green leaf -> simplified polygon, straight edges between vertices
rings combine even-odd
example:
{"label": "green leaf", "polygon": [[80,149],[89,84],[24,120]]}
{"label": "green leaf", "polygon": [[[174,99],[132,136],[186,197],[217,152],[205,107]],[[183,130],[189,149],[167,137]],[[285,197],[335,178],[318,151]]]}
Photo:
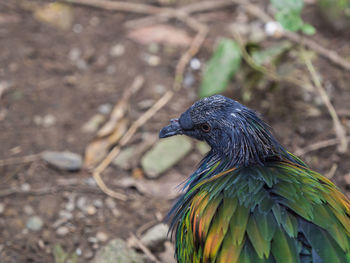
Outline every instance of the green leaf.
{"label": "green leaf", "polygon": [[292,47],[292,46],[291,42],[287,41],[283,41],[275,44],[272,46],[266,49],[254,51],[255,52],[251,55],[256,64],[260,65],[264,64],[268,64],[276,58]]}
{"label": "green leaf", "polygon": [[286,9],[287,10],[280,11],[276,13],[275,17],[277,21],[281,24],[283,28],[289,31],[295,32],[299,30],[302,27],[303,23],[303,22],[300,16],[300,13],[296,11],[290,11]]}
{"label": "green leaf", "polygon": [[304,3],[303,0],[270,0],[270,1],[274,8],[275,8],[279,11],[285,10],[288,11],[301,11],[303,7]]}
{"label": "green leaf", "polygon": [[205,69],[203,79],[200,87],[199,94],[201,98],[209,96],[220,93],[226,90],[228,83],[230,79],[238,70],[240,66],[241,60],[241,54],[239,46],[237,43],[229,39],[224,39],[220,41]]}
{"label": "green leaf", "polygon": [[316,29],[310,24],[305,23],[301,28],[301,30],[304,34],[309,35],[314,35],[316,33]]}

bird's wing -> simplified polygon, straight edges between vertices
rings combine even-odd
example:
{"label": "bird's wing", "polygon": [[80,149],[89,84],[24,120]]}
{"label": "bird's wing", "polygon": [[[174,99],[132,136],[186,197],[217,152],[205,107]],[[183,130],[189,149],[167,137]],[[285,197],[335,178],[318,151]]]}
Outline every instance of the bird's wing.
{"label": "bird's wing", "polygon": [[329,180],[305,167],[287,162],[280,162],[262,167],[256,167],[236,169],[224,172],[202,182],[189,191],[185,197],[189,205],[186,209],[182,210],[176,233],[176,251],[179,262],[200,262],[245,263],[258,262],[295,263],[299,262],[350,263],[350,203]]}

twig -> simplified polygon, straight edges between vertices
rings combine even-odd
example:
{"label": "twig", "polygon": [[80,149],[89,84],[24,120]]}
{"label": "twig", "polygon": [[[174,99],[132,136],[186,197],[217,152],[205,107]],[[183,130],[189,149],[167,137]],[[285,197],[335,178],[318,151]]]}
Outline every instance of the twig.
{"label": "twig", "polygon": [[232,5],[232,0],[217,0],[215,1],[201,1],[197,3],[188,4],[177,9],[172,9],[166,12],[162,12],[156,15],[153,15],[142,18],[127,21],[124,25],[127,27],[132,27],[143,26],[152,24],[160,22],[165,22],[173,18],[178,18],[182,14],[190,15],[194,13],[201,12],[210,11]]}
{"label": "twig", "polygon": [[75,4],[83,5],[105,9],[115,11],[119,11],[136,13],[147,14],[157,14],[163,11],[169,9],[167,8],[162,8],[150,5],[141,4],[137,3],[131,3],[118,1],[100,0],[61,0],[61,1],[70,3]]}
{"label": "twig", "polygon": [[147,247],[132,233],[129,235],[131,235],[130,239],[138,248],[142,250],[147,257],[151,260],[156,263],[161,263],[161,261],[159,261]]}
{"label": "twig", "polygon": [[325,177],[329,178],[327,179],[332,179],[334,176],[337,170],[338,166],[337,162],[336,164],[335,162],[331,167],[329,171],[325,174]]}
{"label": "twig", "polygon": [[[322,46],[316,42],[312,40],[293,32],[284,32],[283,36],[298,44],[302,44],[309,48],[313,50],[317,53],[326,58],[335,64],[349,71],[350,71],[350,61],[348,61],[339,56],[336,52],[328,49]],[[232,2],[241,5],[249,14],[253,15],[261,20],[266,23],[275,20],[272,18],[260,8],[256,5],[249,3],[245,0],[246,1],[238,0],[232,0]]]}
{"label": "twig", "polygon": [[347,151],[348,143],[348,141],[346,137],[346,132],[340,121],[340,120],[331,102],[327,93],[323,87],[322,86],[321,81],[312,63],[311,59],[306,56],[304,51],[302,51],[304,61],[310,74],[313,81],[317,89],[333,120],[333,124],[336,135],[339,139],[340,143],[338,148],[339,152],[343,153]]}
{"label": "twig", "polygon": [[[298,156],[302,156],[306,154],[307,153],[325,148],[336,145],[340,143],[340,141],[338,138],[335,138],[327,140],[317,142],[309,145],[303,148],[295,150],[295,154]],[[349,136],[345,138],[348,140],[350,140],[350,136]]]}
{"label": "twig", "polygon": [[16,164],[27,163],[33,162],[39,159],[40,159],[41,153],[37,154],[29,155],[26,156],[20,157],[15,157],[2,160],[0,160],[0,166],[12,165]]}

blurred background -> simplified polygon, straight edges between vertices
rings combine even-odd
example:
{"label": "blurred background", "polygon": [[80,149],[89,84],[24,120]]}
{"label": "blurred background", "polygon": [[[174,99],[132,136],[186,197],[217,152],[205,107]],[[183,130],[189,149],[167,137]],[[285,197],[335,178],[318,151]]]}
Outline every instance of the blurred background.
{"label": "blurred background", "polygon": [[206,144],[180,136],[158,141],[158,131],[173,118],[177,117],[198,98],[220,93],[232,98],[258,111],[273,128],[277,137],[288,150],[300,156],[314,169],[332,180],[349,196],[350,192],[350,156],[347,144],[350,130],[350,0],[273,0],[269,1],[225,0],[136,0],[132,1],[90,0],[50,1],[38,0],[13,0],[0,2],[0,262],[93,262],[97,263],[114,262],[173,262],[173,246],[167,235],[167,225],[162,221],[181,190],[181,184],[195,169],[209,148]]}

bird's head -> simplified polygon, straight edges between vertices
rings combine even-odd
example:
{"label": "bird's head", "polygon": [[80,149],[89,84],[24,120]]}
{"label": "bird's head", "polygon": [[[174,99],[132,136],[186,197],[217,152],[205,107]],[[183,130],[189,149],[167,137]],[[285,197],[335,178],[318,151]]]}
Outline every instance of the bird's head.
{"label": "bird's head", "polygon": [[160,139],[180,134],[186,135],[197,139],[206,141],[212,147],[212,152],[223,158],[228,158],[233,160],[236,165],[247,165],[257,163],[263,163],[266,158],[279,155],[284,151],[282,147],[273,137],[268,126],[261,120],[255,112],[232,99],[219,95],[215,95],[200,100],[196,102],[177,119],[172,119],[171,124],[163,128],[159,134]]}

